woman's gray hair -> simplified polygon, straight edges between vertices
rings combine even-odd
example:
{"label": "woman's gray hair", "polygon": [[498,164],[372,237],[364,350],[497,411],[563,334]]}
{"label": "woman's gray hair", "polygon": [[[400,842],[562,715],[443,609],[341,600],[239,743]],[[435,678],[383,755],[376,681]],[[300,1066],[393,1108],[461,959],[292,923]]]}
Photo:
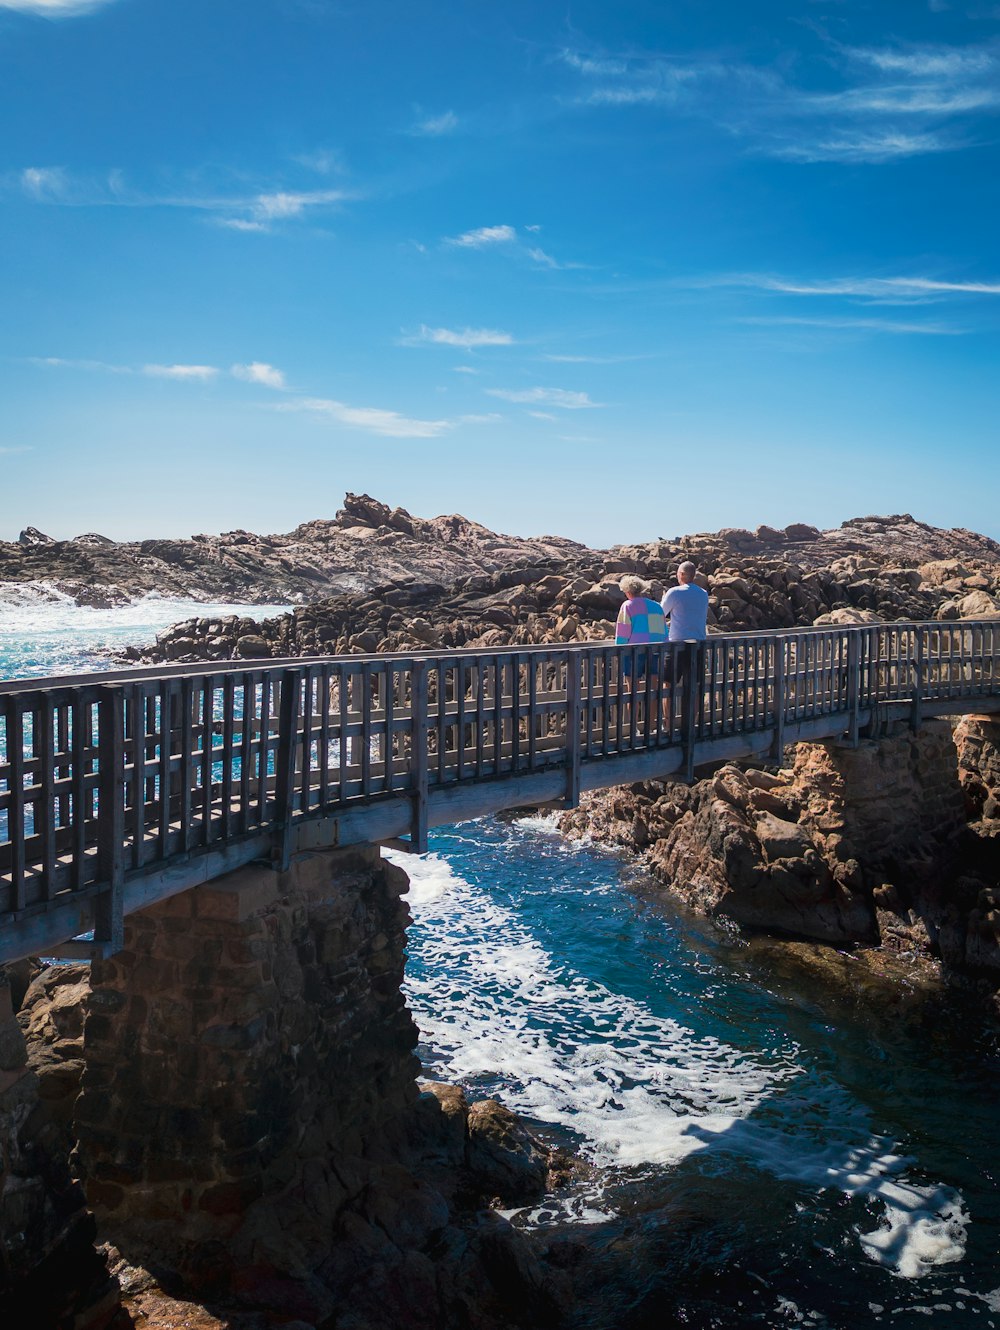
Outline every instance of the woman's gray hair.
{"label": "woman's gray hair", "polygon": [[621,591],[629,598],[635,597],[644,594],[646,588],[646,584],[642,578],[634,574],[629,574],[622,577],[619,584]]}

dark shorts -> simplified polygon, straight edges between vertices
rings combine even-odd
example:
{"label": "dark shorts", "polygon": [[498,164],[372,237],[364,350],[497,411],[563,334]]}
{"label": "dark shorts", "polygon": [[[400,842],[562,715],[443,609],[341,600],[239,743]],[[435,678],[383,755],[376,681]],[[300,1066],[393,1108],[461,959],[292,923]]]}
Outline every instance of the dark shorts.
{"label": "dark shorts", "polygon": [[[646,650],[636,651],[635,659],[637,676],[642,676],[646,675],[648,662]],[[622,672],[624,677],[630,677],[632,673],[632,652],[624,652],[622,656]],[[660,651],[653,651],[651,664],[653,674],[658,675],[660,667]]]}

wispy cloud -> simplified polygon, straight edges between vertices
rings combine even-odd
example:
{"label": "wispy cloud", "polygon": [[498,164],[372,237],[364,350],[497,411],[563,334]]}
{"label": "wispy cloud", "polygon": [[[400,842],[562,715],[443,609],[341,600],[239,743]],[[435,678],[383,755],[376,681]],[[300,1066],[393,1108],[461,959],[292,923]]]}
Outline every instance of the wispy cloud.
{"label": "wispy cloud", "polygon": [[[190,363],[158,364],[148,363],[139,367],[109,363],[94,359],[50,357],[26,357],[27,362],[38,366],[125,375],[138,374],[147,377],[185,382],[207,382],[218,378],[223,373],[218,367],[204,364]],[[240,381],[282,390],[287,387],[284,373],[265,361],[232,364],[228,374]]]}
{"label": "wispy cloud", "polygon": [[408,132],[412,135],[420,137],[437,137],[446,136],[455,132],[459,124],[458,117],[450,110],[438,115],[423,117],[412,126]]}
{"label": "wispy cloud", "polygon": [[740,323],[761,326],[796,326],[838,331],[858,331],[906,335],[952,336],[963,335],[964,329],[931,322],[924,323],[874,318],[870,319],[860,318],[773,316],[749,316],[738,319]]}
{"label": "wispy cloud", "polygon": [[216,367],[196,364],[174,364],[170,365],[156,364],[148,364],[142,367],[142,374],[150,377],[170,379],[187,382],[212,380],[221,372]]}
{"label": "wispy cloud", "polygon": [[344,158],[338,150],[329,148],[319,148],[310,152],[301,153],[295,156],[294,160],[307,169],[321,175],[342,174],[346,169]]}
{"label": "wispy cloud", "polygon": [[525,413],[532,418],[549,422],[554,422],[560,418],[552,413],[538,410],[529,410]]}
{"label": "wispy cloud", "polygon": [[954,297],[1000,295],[1000,281],[954,281],[922,276],[892,277],[864,277],[858,276],[813,280],[792,279],[770,274],[752,273],[737,273],[697,279],[679,284],[698,288],[715,287],[741,287],[797,296],[836,297],[855,298],[877,303],[907,304]]}
{"label": "wispy cloud", "polygon": [[484,328],[467,328],[455,330],[443,328],[432,328],[426,325],[421,325],[418,335],[402,338],[402,344],[411,346],[426,343],[468,350],[493,346],[509,346],[514,344],[514,339],[511,334],[500,330]]}
{"label": "wispy cloud", "polygon": [[21,183],[26,194],[40,201],[58,201],[66,196],[68,179],[65,171],[60,167],[28,167],[21,172]]}
{"label": "wispy cloud", "polygon": [[549,353],[543,355],[541,359],[553,363],[582,364],[612,365],[643,360],[660,358],[663,352],[652,352],[612,354],[608,355],[565,354]]}
{"label": "wispy cloud", "polygon": [[65,368],[78,370],[119,374],[130,374],[135,371],[130,367],[117,365],[93,359],[76,359],[56,357],[25,357],[27,363],[42,367]]}
{"label": "wispy cloud", "polygon": [[452,237],[446,237],[444,243],[457,247],[478,249],[515,243],[517,239],[517,233],[514,227],[504,224],[480,227]]}
{"label": "wispy cloud", "polygon": [[234,364],[231,368],[230,372],[233,377],[243,381],[264,386],[281,391],[286,388],[286,380],[283,372],[264,362],[252,362],[247,364]]}
{"label": "wispy cloud", "polygon": [[[534,243],[530,243],[523,239],[515,227],[504,224],[483,227],[455,236],[445,237],[443,241],[445,245],[474,250],[501,248],[513,256],[526,259],[537,266],[555,270],[566,270],[583,268],[589,265],[558,260]],[[523,227],[526,233],[535,233],[541,229],[535,224]]]}
{"label": "wispy cloud", "polygon": [[744,141],[752,151],[796,162],[882,163],[963,148],[987,139],[969,132],[971,118],[1000,112],[1000,49],[994,44],[964,47],[887,45],[880,47],[846,47],[825,39],[816,81],[828,84],[831,67],[841,86],[833,90],[812,91],[808,58],[802,55],[793,67],[800,79],[796,83],[781,69],[707,58],[680,61],[660,55],[603,56],[563,50],[559,59],[579,75],[582,86],[572,104],[581,107],[669,106],[713,122]]}
{"label": "wispy cloud", "polygon": [[467,365],[452,366],[452,371],[458,373],[469,375],[477,375],[481,372],[477,368]]}
{"label": "wispy cloud", "polygon": [[34,14],[49,18],[66,18],[84,14],[114,2],[114,0],[0,0],[0,9],[5,9]]}
{"label": "wispy cloud", "polygon": [[518,404],[537,404],[570,410],[599,408],[604,404],[592,401],[586,392],[574,391],[557,388],[536,387],[520,390],[508,389],[486,389],[487,394]]}
{"label": "wispy cloud", "polygon": [[277,409],[285,411],[301,411],[326,417],[342,425],[385,437],[400,438],[436,438],[464,423],[475,423],[495,417],[463,417],[453,420],[446,419],[428,420],[407,417],[395,411],[373,407],[355,407],[333,399],[303,398],[281,404]]}
{"label": "wispy cloud", "polygon": [[311,213],[327,211],[358,197],[357,193],[341,189],[294,190],[281,188],[262,190],[252,193],[199,192],[187,190],[150,192],[131,185],[120,170],[112,170],[101,176],[72,176],[61,166],[30,166],[3,181],[9,188],[12,182],[25,195],[38,203],[74,207],[168,208],[206,213],[216,225],[235,230],[249,232],[268,232],[278,224],[302,219]]}
{"label": "wispy cloud", "polygon": [[0,446],[0,456],[6,456],[22,454],[33,451],[32,446]]}

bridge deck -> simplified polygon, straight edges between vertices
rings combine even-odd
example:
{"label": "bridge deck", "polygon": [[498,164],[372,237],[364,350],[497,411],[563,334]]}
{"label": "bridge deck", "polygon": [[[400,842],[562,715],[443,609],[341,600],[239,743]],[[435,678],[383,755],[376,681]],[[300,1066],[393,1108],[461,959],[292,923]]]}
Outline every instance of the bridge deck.
{"label": "bridge deck", "polygon": [[120,946],[123,914],[259,858],[282,865],[299,849],[377,841],[406,834],[420,848],[430,827],[514,806],[559,800],[572,806],[582,790],[677,773],[689,779],[698,765],[726,759],[774,756],[795,739],[843,736],[849,743],[877,719],[1000,709],[1000,621],[952,624],[905,624],[713,636],[705,643],[622,649],[605,644],[185,666],[0,684],[0,961],[51,948],[92,927],[102,950]]}

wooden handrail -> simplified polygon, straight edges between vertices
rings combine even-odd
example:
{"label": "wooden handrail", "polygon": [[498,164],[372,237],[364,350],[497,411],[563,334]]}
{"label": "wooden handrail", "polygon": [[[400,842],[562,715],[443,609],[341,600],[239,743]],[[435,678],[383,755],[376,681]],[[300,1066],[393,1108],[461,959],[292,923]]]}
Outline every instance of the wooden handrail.
{"label": "wooden handrail", "polygon": [[[438,821],[458,802],[447,791],[483,785],[482,807],[509,805],[519,783],[528,792],[549,787],[542,775],[559,772],[559,796],[574,804],[582,789],[629,779],[628,771],[692,774],[711,755],[763,754],[805,734],[841,735],[856,743],[860,727],[889,707],[912,719],[1000,703],[1000,620],[827,627],[795,631],[711,635],[705,643],[625,647],[596,643],[215,663],[0,682],[0,935],[70,902],[94,899],[98,939],[114,947],[135,885],[229,846],[269,845],[276,867],[286,866],[310,822],[329,825],[355,811],[406,801],[413,845],[426,845],[429,803],[436,801]],[[319,845],[322,826],[306,838]]]}

